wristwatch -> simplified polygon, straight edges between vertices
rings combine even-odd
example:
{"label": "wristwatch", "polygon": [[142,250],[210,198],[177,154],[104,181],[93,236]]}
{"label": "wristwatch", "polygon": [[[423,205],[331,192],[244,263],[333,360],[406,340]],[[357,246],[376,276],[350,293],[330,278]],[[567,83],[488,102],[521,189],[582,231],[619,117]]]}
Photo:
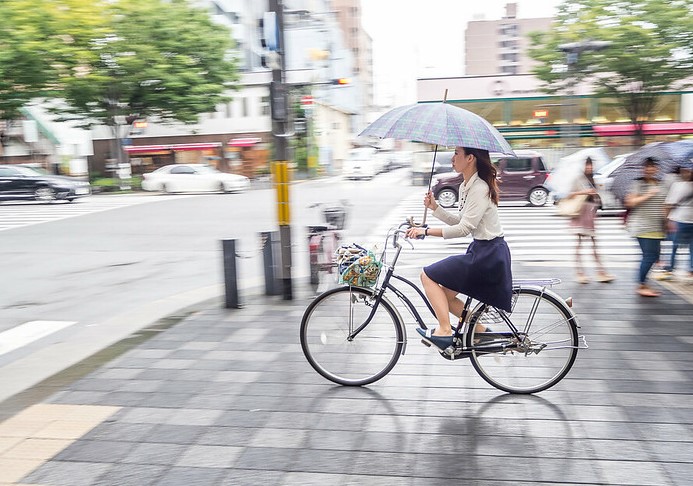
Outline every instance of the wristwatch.
{"label": "wristwatch", "polygon": [[428,229],[430,228],[426,227],[425,229],[424,236],[428,236]]}

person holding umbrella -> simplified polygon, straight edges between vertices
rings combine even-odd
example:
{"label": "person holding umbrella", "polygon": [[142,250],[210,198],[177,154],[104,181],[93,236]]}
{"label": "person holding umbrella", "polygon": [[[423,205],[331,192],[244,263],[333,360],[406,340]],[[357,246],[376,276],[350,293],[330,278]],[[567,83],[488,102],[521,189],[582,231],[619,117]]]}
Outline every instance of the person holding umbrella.
{"label": "person holding umbrella", "polygon": [[445,210],[437,204],[430,189],[424,197],[424,205],[437,218],[449,226],[440,228],[412,227],[407,230],[407,238],[418,238],[428,236],[441,237],[447,239],[471,235],[474,239],[464,254],[451,256],[425,267],[420,275],[424,290],[434,310],[439,327],[425,330],[417,329],[424,340],[442,350],[452,345],[452,328],[450,320],[450,312],[459,318],[465,305],[456,295],[462,294],[472,297],[482,302],[510,312],[511,308],[512,288],[511,257],[498,216],[499,189],[496,177],[496,169],[492,164],[487,150],[457,146],[452,161],[453,169],[463,175],[464,181],[460,189],[461,194],[458,214],[453,214]]}
{"label": "person holding umbrella", "polygon": [[658,162],[653,157],[649,157],[644,160],[642,171],[643,176],[635,180],[625,198],[625,206],[629,211],[626,226],[629,233],[636,238],[641,249],[642,257],[639,269],[637,294],[644,297],[656,297],[662,294],[647,285],[647,277],[653,265],[659,260],[661,249],[661,242],[665,237],[665,218],[664,205],[666,193],[657,177],[659,170]]}
{"label": "person holding umbrella", "polygon": [[599,196],[593,179],[593,162],[590,156],[585,159],[583,172],[573,180],[572,190],[567,197],[587,196],[580,209],[579,213],[571,219],[570,225],[577,236],[576,257],[576,269],[577,281],[582,284],[588,283],[589,279],[583,270],[581,252],[582,237],[591,239],[594,258],[598,268],[596,279],[599,282],[605,283],[613,281],[614,277],[607,273],[601,261],[597,247],[595,229],[595,222],[597,210],[599,206]]}

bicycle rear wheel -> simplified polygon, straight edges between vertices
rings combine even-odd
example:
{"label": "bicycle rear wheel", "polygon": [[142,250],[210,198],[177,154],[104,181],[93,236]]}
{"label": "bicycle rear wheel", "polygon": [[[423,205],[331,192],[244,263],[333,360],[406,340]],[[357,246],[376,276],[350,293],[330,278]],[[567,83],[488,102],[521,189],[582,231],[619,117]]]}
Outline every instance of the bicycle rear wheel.
{"label": "bicycle rear wheel", "polygon": [[[325,378],[339,384],[357,386],[373,383],[383,377],[393,368],[402,352],[405,333],[402,321],[397,311],[387,299],[383,298],[374,311],[375,297],[374,291],[358,287],[340,287],[328,291],[317,297],[307,308],[301,321],[300,338],[303,352],[312,367]],[[354,332],[367,322],[367,324],[354,336]]]}
{"label": "bicycle rear wheel", "polygon": [[[466,346],[476,345],[470,356],[472,364],[481,377],[491,385],[506,392],[528,394],[545,390],[556,384],[568,373],[574,362],[578,351],[578,333],[574,314],[557,295],[549,291],[531,287],[513,289],[513,308],[510,314],[504,313],[519,332],[520,339],[513,335],[508,324],[500,315],[501,311],[489,306],[483,306],[471,316]],[[487,328],[492,332],[476,332],[477,323]]]}

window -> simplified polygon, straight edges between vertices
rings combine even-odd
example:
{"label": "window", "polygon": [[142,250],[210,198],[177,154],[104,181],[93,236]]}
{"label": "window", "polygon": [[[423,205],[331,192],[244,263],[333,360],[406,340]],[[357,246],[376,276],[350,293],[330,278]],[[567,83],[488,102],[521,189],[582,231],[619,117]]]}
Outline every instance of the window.
{"label": "window", "polygon": [[0,168],[0,177],[15,177],[18,175],[14,169],[10,168]]}
{"label": "window", "polygon": [[506,165],[505,172],[527,172],[531,171],[532,163],[532,159],[528,158],[507,158],[506,161]]}
{"label": "window", "polygon": [[268,116],[271,114],[270,111],[270,100],[269,96],[263,96],[260,103],[261,109],[261,114],[264,116]]}
{"label": "window", "polygon": [[248,102],[247,98],[241,98],[241,116],[243,117],[247,117],[248,115]]}
{"label": "window", "polygon": [[173,167],[170,172],[172,174],[194,174],[195,172],[191,167],[187,166],[180,166],[176,167]]}
{"label": "window", "polygon": [[499,30],[501,35],[506,35],[515,36],[517,33],[518,29],[518,25],[516,24],[512,24],[508,25],[503,25]]}
{"label": "window", "polygon": [[517,66],[512,66],[504,65],[506,66],[502,66],[501,71],[502,73],[507,74],[517,74]]}

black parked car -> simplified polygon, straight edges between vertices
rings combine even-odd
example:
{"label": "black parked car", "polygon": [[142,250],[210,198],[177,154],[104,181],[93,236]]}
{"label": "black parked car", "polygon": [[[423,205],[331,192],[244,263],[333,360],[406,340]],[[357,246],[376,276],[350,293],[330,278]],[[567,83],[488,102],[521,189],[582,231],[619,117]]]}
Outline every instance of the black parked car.
{"label": "black parked car", "polygon": [[90,183],[69,177],[53,175],[48,175],[28,167],[17,165],[0,165],[0,200],[34,200],[48,202],[55,200],[66,200],[70,202],[76,198],[91,195]]}

